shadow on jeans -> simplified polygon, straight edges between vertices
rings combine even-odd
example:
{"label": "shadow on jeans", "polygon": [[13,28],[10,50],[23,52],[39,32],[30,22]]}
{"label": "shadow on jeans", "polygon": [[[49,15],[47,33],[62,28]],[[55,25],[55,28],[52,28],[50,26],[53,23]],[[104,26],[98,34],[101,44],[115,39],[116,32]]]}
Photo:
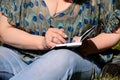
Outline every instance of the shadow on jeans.
{"label": "shadow on jeans", "polygon": [[0,80],[8,80],[15,75],[13,75],[13,74],[5,72],[0,72]]}

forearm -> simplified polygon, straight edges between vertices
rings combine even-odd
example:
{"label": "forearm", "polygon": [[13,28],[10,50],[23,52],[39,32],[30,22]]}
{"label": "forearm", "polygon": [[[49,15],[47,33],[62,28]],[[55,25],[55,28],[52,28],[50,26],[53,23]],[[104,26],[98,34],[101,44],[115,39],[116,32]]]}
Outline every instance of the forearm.
{"label": "forearm", "polygon": [[103,50],[107,48],[109,48],[117,44],[120,39],[120,35],[118,34],[113,33],[111,34],[102,33],[101,35],[100,33],[100,35],[96,37],[91,39],[92,40],[94,44],[96,44],[97,49],[99,50]]}
{"label": "forearm", "polygon": [[44,41],[43,43],[44,39],[44,37],[33,35],[30,34],[23,31],[19,30],[15,28],[9,28],[5,30],[4,29],[4,33],[2,33],[1,38],[2,42],[10,45],[18,48],[27,49],[44,49],[44,43],[43,45]]}
{"label": "forearm", "polygon": [[44,49],[45,46],[44,37],[40,36],[32,35],[26,32],[16,28],[13,27],[15,26],[10,25],[8,22],[6,17],[1,14],[0,15],[0,39],[2,42],[18,48],[25,49]]}
{"label": "forearm", "polygon": [[95,37],[88,40],[84,42],[83,43],[83,44],[80,48],[80,52],[85,55],[96,53],[104,50],[110,48],[115,45],[120,41],[120,34],[115,32],[116,33],[112,33],[106,34],[108,33],[102,33]]}

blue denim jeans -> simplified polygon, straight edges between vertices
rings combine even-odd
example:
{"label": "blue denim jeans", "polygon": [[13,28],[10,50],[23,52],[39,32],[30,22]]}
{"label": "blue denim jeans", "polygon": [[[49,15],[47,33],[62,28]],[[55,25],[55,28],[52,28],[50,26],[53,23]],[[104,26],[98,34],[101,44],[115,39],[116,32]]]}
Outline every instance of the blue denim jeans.
{"label": "blue denim jeans", "polygon": [[[72,80],[70,79],[77,80],[90,80],[91,76],[93,73],[94,70],[97,74],[99,74],[101,70],[93,63],[89,61],[88,60],[81,57],[81,56],[70,50],[65,49],[53,50],[52,50],[47,53],[43,55],[38,57],[35,61],[30,64],[29,65],[23,62],[17,54],[13,51],[9,49],[4,47],[0,47],[0,78],[3,78],[0,80]],[[77,79],[74,79],[75,78]]]}

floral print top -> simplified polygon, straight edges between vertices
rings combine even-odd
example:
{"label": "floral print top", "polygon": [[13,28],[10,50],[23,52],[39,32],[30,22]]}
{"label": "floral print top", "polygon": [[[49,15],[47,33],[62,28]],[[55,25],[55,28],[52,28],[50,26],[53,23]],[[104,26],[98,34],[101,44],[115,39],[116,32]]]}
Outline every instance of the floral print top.
{"label": "floral print top", "polygon": [[[116,29],[120,19],[120,12],[118,8],[117,10],[116,3],[117,0],[76,0],[74,0],[71,4],[67,9],[61,12],[57,13],[56,13],[52,16],[51,17],[47,6],[47,5],[44,0],[0,0],[0,12],[4,14],[8,18],[8,22],[12,25],[13,25],[17,28],[25,31],[31,34],[36,35],[40,35],[45,36],[45,34],[48,28],[53,27],[60,28],[64,28],[66,33],[67,34],[69,38],[68,40],[69,42],[71,38],[75,36],[80,36],[88,29],[93,26],[95,26],[96,27],[94,32],[88,37],[93,37],[102,32],[106,32],[109,33],[115,30]],[[16,52],[17,53],[21,56],[24,61],[30,63],[33,59],[35,57],[42,53],[44,53],[44,51],[36,50],[38,51],[26,50],[22,50],[14,48],[13,48]]]}

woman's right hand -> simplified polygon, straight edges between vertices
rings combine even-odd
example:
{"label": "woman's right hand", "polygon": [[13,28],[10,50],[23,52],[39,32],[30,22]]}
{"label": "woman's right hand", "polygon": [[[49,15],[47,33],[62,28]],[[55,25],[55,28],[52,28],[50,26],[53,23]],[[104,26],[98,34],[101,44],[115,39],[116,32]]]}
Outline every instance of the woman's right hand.
{"label": "woman's right hand", "polygon": [[46,44],[48,48],[52,48],[53,47],[57,44],[61,44],[66,42],[67,35],[65,34],[64,29],[53,28],[49,28],[46,33],[45,38]]}

